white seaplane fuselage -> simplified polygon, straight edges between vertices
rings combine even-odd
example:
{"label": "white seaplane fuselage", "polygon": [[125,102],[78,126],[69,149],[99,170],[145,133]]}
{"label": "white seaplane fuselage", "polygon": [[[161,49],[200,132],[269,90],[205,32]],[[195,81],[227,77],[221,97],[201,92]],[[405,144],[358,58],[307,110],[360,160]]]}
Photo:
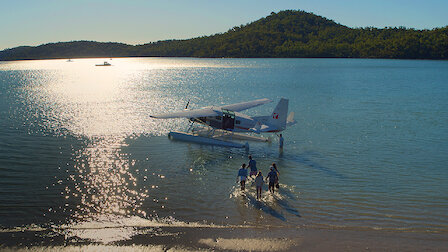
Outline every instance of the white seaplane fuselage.
{"label": "white seaplane fuselage", "polygon": [[[169,133],[172,137],[188,141],[193,141],[203,143],[210,143],[219,144],[218,140],[214,139],[199,139],[205,136],[200,136],[189,133],[194,123],[198,123],[208,126],[212,129],[211,134],[207,134],[206,138],[213,138],[216,129],[226,132],[261,133],[267,133],[280,132],[286,129],[286,126],[295,124],[293,111],[288,115],[288,100],[282,98],[279,102],[270,116],[258,116],[252,117],[239,112],[251,108],[270,102],[272,101],[268,99],[261,99],[252,101],[233,104],[222,106],[211,106],[198,109],[181,111],[156,115],[151,115],[152,118],[164,119],[173,118],[188,118],[192,123],[186,133],[176,132]],[[224,145],[227,143],[220,143]]]}
{"label": "white seaplane fuselage", "polygon": [[[271,127],[273,126],[267,124],[269,116],[265,116],[253,117],[237,112],[230,112],[234,115],[233,124],[232,122],[232,118],[229,118],[227,111],[222,111],[218,108],[212,107],[211,109],[216,112],[217,116],[208,116],[204,117],[190,118],[191,121],[212,127],[212,128],[226,130],[236,132],[257,132],[256,128],[257,124],[265,126],[263,132],[279,132],[285,129],[284,128],[278,127]],[[228,123],[225,123],[227,119]]]}

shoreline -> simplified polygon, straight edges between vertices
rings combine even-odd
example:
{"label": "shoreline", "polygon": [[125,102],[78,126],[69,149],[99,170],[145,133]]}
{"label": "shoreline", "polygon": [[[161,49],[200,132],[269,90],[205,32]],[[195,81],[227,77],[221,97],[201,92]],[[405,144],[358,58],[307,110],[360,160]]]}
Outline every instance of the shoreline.
{"label": "shoreline", "polygon": [[77,56],[73,57],[63,56],[58,57],[46,58],[38,58],[16,59],[0,59],[0,62],[30,61],[49,60],[65,60],[70,59],[74,60],[91,59],[115,59],[138,58],[160,58],[173,59],[177,58],[188,59],[353,59],[357,60],[361,59],[378,60],[403,60],[420,61],[418,60],[427,61],[448,61],[448,59],[432,58],[396,58],[374,57],[209,57],[187,56],[114,56],[110,57],[106,56]]}
{"label": "shoreline", "polygon": [[[448,249],[448,233],[417,233],[363,230],[357,230],[306,228],[256,228],[232,227],[228,228],[202,227],[166,227],[144,228],[133,227],[140,232],[129,239],[107,243],[94,242],[76,237],[67,238],[63,231],[57,234],[50,230],[40,231],[17,231],[0,233],[0,250],[5,251],[36,251],[48,250],[60,251],[95,250],[101,249],[116,250],[159,251],[211,251],[335,251],[386,250],[409,251],[436,251]],[[103,234],[109,229],[94,229],[94,233]]]}

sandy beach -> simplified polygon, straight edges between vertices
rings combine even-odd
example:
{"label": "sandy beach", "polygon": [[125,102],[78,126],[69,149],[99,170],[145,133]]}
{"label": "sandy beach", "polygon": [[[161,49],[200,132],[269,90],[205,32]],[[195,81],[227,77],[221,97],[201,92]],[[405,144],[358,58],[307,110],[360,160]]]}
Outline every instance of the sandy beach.
{"label": "sandy beach", "polygon": [[[106,249],[110,251],[242,251],[376,251],[446,251],[448,247],[448,235],[444,233],[405,233],[359,230],[335,230],[308,228],[269,228],[265,229],[257,228],[191,228],[166,227],[146,230],[128,240],[103,244],[75,238],[67,241],[63,235],[49,230],[37,231],[4,232],[0,234],[2,244],[1,251],[94,251]],[[98,233],[106,233],[111,231],[105,229],[94,231]]]}

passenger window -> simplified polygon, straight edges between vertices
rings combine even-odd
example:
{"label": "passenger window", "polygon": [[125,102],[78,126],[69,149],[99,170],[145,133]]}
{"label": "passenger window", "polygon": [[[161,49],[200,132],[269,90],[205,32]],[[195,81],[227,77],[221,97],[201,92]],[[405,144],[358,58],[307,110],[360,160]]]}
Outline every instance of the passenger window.
{"label": "passenger window", "polygon": [[240,120],[236,120],[236,124],[240,124],[241,123]]}

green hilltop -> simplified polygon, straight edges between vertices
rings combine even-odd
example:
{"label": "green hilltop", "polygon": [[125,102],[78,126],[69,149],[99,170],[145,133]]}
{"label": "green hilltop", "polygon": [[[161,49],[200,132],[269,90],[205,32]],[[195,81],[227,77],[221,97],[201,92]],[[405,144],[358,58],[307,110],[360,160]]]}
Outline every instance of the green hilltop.
{"label": "green hilltop", "polygon": [[133,46],[121,43],[82,41],[52,43],[33,47],[24,46],[0,51],[0,60],[39,59],[95,57],[146,57],[150,56],[167,57],[232,57],[236,58],[259,57],[277,57],[281,58],[306,57],[379,58],[410,59],[448,59],[448,26],[427,30],[419,30],[402,27],[390,27],[381,29],[372,27],[360,28],[351,28],[314,14],[303,11],[287,10],[275,13],[251,23],[235,27],[224,33],[184,40],[168,40]]}

